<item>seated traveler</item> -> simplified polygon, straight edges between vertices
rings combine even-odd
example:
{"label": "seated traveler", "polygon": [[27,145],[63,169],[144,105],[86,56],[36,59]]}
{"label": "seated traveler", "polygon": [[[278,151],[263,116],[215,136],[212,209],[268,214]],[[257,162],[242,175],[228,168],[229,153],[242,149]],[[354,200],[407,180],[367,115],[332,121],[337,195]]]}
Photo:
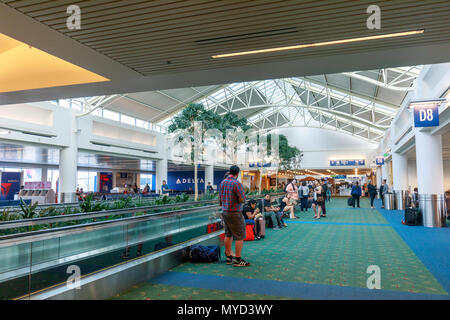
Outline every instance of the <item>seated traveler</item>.
{"label": "seated traveler", "polygon": [[258,240],[261,238],[261,232],[260,227],[259,220],[264,220],[261,213],[259,208],[257,208],[257,204],[256,200],[252,199],[245,205],[243,207],[242,211],[246,224],[251,224],[253,227],[254,232],[255,236],[255,239]]}
{"label": "seated traveler", "polygon": [[[283,216],[285,215],[292,219],[296,219],[294,208],[296,201],[292,199],[290,194],[288,193],[282,200],[280,206],[280,210],[283,214]],[[289,215],[288,213],[289,211]]]}
{"label": "seated traveler", "polygon": [[266,194],[264,198],[263,204],[264,208],[264,216],[267,221],[267,217],[269,218],[272,223],[273,230],[281,230],[285,225],[282,221],[281,217],[282,213],[279,214],[280,209],[276,207],[272,206],[271,197],[269,194]]}

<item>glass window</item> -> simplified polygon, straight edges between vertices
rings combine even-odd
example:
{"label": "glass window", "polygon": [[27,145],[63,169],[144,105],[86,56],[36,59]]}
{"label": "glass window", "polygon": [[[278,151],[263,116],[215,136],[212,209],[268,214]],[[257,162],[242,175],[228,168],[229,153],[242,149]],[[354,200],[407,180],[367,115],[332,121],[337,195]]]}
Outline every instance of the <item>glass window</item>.
{"label": "glass window", "polygon": [[140,189],[143,190],[147,183],[150,187],[151,190],[152,186],[152,174],[140,174]]}
{"label": "glass window", "polygon": [[135,126],[136,125],[135,122],[135,118],[131,117],[121,114],[120,119],[121,122],[124,123]]}
{"label": "glass window", "polygon": [[97,190],[97,172],[89,171],[78,171],[77,176],[77,188],[82,188],[84,192],[96,192]]}
{"label": "glass window", "polygon": [[146,121],[138,119],[136,119],[136,126],[139,127],[147,129],[149,128],[149,123]]}
{"label": "glass window", "polygon": [[104,118],[116,121],[119,121],[120,117],[119,118],[119,113],[113,111],[107,110],[103,110],[103,116]]}
{"label": "glass window", "polygon": [[80,102],[76,100],[72,100],[71,103],[71,107],[76,110],[79,111],[83,110],[82,109],[81,102]]}
{"label": "glass window", "polygon": [[99,108],[95,110],[90,114],[100,117],[103,117],[103,112],[102,114],[103,109]]}
{"label": "glass window", "polygon": [[56,192],[58,192],[57,184],[59,179],[59,170],[57,169],[48,169],[47,176],[48,181],[51,181],[51,188]]}
{"label": "glass window", "polygon": [[59,105],[63,107],[70,108],[70,106],[71,104],[69,99],[61,99]]}

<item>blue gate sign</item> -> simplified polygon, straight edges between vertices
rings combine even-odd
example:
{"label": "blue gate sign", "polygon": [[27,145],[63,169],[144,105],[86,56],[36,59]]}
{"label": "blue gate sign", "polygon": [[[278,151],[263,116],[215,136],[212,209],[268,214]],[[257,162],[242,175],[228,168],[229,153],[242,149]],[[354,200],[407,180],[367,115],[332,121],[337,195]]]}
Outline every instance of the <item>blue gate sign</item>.
{"label": "blue gate sign", "polygon": [[384,165],[384,157],[376,157],[376,165]]}
{"label": "blue gate sign", "polygon": [[440,102],[432,102],[430,103],[420,103],[414,104],[414,127],[430,127],[439,126],[439,108]]}

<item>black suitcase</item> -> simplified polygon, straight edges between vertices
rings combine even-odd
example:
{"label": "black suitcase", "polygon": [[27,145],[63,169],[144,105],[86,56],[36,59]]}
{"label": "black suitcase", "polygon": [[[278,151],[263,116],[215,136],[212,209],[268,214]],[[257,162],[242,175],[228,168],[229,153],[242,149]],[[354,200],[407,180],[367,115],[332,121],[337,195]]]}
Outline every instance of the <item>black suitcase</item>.
{"label": "black suitcase", "polygon": [[422,226],[423,224],[422,215],[421,211],[417,208],[408,208],[406,209],[405,210],[405,215],[404,220],[406,225],[411,226]]}
{"label": "black suitcase", "polygon": [[347,202],[348,206],[353,206],[354,204],[354,199],[355,198],[352,197],[348,198]]}

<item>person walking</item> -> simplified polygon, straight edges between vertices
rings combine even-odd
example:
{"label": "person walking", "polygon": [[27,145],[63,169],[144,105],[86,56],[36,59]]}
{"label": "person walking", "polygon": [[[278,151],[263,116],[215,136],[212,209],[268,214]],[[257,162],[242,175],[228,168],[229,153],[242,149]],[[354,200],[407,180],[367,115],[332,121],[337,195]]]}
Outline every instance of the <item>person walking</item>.
{"label": "person walking", "polygon": [[315,216],[314,214],[314,219],[320,219],[322,211],[321,202],[325,201],[323,197],[322,196],[322,187],[318,181],[314,181],[315,186],[313,190],[313,197],[312,206]]}
{"label": "person walking", "polygon": [[376,186],[372,184],[372,180],[369,180],[367,188],[368,189],[368,193],[370,197],[370,203],[372,210],[374,207],[374,200],[376,196],[377,192],[377,190]]}
{"label": "person walking", "polygon": [[[229,174],[221,183],[219,187],[219,203],[222,208],[222,218],[224,223],[225,235],[225,246],[226,264],[238,267],[247,267],[251,264],[243,259],[242,259],[241,255],[243,247],[243,241],[246,236],[245,230],[246,228],[244,217],[241,212],[241,204],[245,202],[245,193],[242,184],[237,180],[240,170],[238,166],[234,165],[230,167]],[[235,256],[232,255],[232,244],[233,238],[235,241]]]}
{"label": "person walking", "polygon": [[211,182],[208,182],[207,189],[207,193],[210,194],[214,194],[214,190],[211,184]]}
{"label": "person walking", "polygon": [[360,198],[362,194],[362,190],[360,184],[359,186],[359,182],[356,182],[352,187],[351,194],[354,200],[353,203],[353,208],[355,208],[355,204],[357,204],[357,207],[360,208]]}
{"label": "person walking", "polygon": [[306,181],[303,181],[301,186],[299,189],[299,197],[301,202],[301,206],[300,210],[303,211],[304,208],[307,213],[308,207],[308,203],[309,189],[306,183]]}
{"label": "person walking", "polygon": [[321,217],[326,217],[326,207],[325,202],[327,198],[328,185],[327,185],[325,180],[323,177],[321,180],[321,187],[322,189],[321,198],[324,200],[320,202],[318,200],[318,202],[321,207],[322,213]]}

